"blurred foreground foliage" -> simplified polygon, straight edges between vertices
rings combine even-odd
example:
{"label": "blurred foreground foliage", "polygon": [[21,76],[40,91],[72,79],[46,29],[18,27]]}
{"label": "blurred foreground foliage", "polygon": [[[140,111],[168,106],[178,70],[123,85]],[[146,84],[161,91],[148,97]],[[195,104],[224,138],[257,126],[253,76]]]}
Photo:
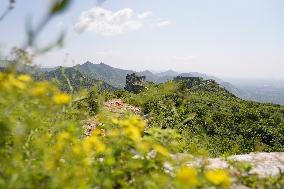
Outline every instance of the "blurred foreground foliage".
{"label": "blurred foreground foliage", "polygon": [[[96,118],[103,124],[96,127],[90,137],[83,136],[82,121],[87,118],[87,114],[83,113],[72,105],[78,96],[70,96],[62,92],[48,82],[35,82],[29,75],[1,72],[0,78],[0,188],[101,188],[195,188],[215,186],[222,188],[229,188],[231,180],[226,170],[218,170],[217,172],[205,171],[199,168],[183,167],[182,162],[171,159],[171,151],[178,145],[169,141],[171,136],[178,140],[180,138],[174,130],[163,133],[159,128],[146,130],[146,123],[139,117],[131,115],[118,116],[109,112],[100,111]],[[97,98],[96,95],[90,95],[89,98]]]}

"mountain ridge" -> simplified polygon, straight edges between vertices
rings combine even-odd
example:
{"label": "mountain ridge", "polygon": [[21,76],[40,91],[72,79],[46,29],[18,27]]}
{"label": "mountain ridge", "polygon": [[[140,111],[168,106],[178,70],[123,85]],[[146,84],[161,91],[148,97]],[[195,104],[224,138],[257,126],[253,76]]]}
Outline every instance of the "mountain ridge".
{"label": "mountain ridge", "polygon": [[[84,62],[86,63],[76,65],[71,67],[57,67],[59,66],[48,68],[40,68],[36,66],[24,65],[20,67],[19,72],[29,73],[36,76],[37,78],[50,79],[49,74],[56,73],[61,73],[55,70],[63,68],[68,69],[75,69],[71,72],[81,78],[83,77],[77,75],[84,75],[84,77],[88,78],[87,82],[83,82],[83,87],[89,88],[94,85],[101,81],[106,88],[111,89],[123,89],[125,85],[125,79],[127,74],[135,73],[138,75],[142,75],[146,76],[146,81],[156,83],[163,83],[172,80],[177,76],[188,77],[200,77],[206,80],[210,79],[214,80],[221,86],[236,96],[243,99],[264,102],[279,104],[284,105],[284,101],[280,97],[283,91],[276,91],[273,95],[265,94],[265,91],[261,92],[262,88],[258,89],[258,93],[257,93],[249,88],[233,84],[230,82],[223,81],[222,79],[202,73],[197,72],[179,73],[172,70],[162,71],[164,72],[157,73],[147,70],[142,71],[138,72],[137,71],[118,68],[116,68],[102,62],[98,64],[95,64],[89,61]],[[2,60],[0,66],[2,69],[8,65],[5,61]],[[73,81],[74,85],[79,82]],[[63,76],[58,75],[57,79]],[[74,86],[75,89],[79,88],[78,86]],[[52,75],[56,78],[54,74]],[[274,94],[278,92],[275,96]]]}
{"label": "mountain ridge", "polygon": [[127,74],[135,73],[138,75],[142,75],[146,76],[146,81],[157,83],[163,83],[175,79],[173,78],[178,76],[189,77],[200,77],[206,80],[211,79],[215,80],[218,84],[225,88],[230,92],[238,96],[243,92],[229,83],[222,80],[216,77],[207,75],[202,73],[195,72],[183,73],[179,73],[172,70],[170,70],[163,72],[158,73],[154,73],[148,70],[138,72],[133,70],[126,70],[118,68],[115,68],[104,63],[96,64],[94,64],[89,61],[88,61],[83,64],[74,66],[82,72],[98,80],[102,80],[111,85],[117,88],[122,89],[124,89],[123,88],[125,84],[125,78]]}

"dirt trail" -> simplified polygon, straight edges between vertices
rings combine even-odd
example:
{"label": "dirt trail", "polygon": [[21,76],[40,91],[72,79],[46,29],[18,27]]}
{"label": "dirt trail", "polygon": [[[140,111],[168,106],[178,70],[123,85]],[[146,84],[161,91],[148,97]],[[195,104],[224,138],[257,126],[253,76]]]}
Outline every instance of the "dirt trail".
{"label": "dirt trail", "polygon": [[104,107],[111,112],[116,113],[122,113],[129,112],[133,113],[137,115],[141,115],[141,109],[138,107],[133,106],[125,103],[120,99],[112,99],[114,100],[110,100],[104,103]]}
{"label": "dirt trail", "polygon": [[[120,99],[111,99],[113,100],[106,101],[104,104],[104,108],[110,112],[118,114],[124,114],[128,112],[132,113],[136,115],[141,115],[142,113],[140,108],[125,103]],[[84,126],[84,130],[85,128],[84,134],[85,136],[89,136],[94,129],[100,124],[97,120],[96,117],[92,117],[85,121]]]}

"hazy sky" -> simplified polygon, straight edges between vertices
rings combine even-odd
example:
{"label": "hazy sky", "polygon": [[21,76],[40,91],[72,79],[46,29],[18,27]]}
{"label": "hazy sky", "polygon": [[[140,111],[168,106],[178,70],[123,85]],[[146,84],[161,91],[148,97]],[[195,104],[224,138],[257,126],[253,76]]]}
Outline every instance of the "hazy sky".
{"label": "hazy sky", "polygon": [[[60,50],[57,49],[35,60],[39,64],[46,66],[81,64],[88,60],[97,63],[102,61],[112,66],[128,69],[141,70],[147,69],[154,70],[164,70],[171,69],[181,72],[197,71],[220,77],[245,78],[284,78],[284,0],[278,0],[109,0],[105,1],[101,0],[99,4],[94,0],[74,0],[68,11],[58,16],[46,27],[39,40],[39,44],[44,44],[53,39],[64,29],[68,32],[64,48]],[[16,45],[20,46],[25,40],[25,21],[30,17],[35,25],[44,15],[48,6],[49,0],[18,0],[15,9],[0,24],[0,44],[2,52]],[[7,5],[8,0],[1,0],[0,11],[3,12]]]}

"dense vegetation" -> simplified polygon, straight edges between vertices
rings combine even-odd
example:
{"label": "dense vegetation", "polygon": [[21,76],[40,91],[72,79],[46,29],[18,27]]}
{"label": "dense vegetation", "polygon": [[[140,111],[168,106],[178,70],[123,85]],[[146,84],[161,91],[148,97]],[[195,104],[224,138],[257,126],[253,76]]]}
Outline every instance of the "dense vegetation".
{"label": "dense vegetation", "polygon": [[242,100],[236,97],[221,87],[215,82],[211,80],[202,80],[198,82],[189,81],[172,82],[156,85],[149,85],[147,90],[137,95],[128,93],[123,91],[116,91],[114,95],[119,98],[121,98],[130,103],[142,107],[144,114],[148,116],[150,127],[158,127],[164,129],[168,128],[175,129],[182,134],[183,141],[186,143],[184,147],[185,151],[196,152],[196,149],[208,151],[210,155],[217,156],[227,154],[248,153],[254,151],[284,151],[284,136],[281,134],[284,133],[284,107],[277,105],[260,103]]}

